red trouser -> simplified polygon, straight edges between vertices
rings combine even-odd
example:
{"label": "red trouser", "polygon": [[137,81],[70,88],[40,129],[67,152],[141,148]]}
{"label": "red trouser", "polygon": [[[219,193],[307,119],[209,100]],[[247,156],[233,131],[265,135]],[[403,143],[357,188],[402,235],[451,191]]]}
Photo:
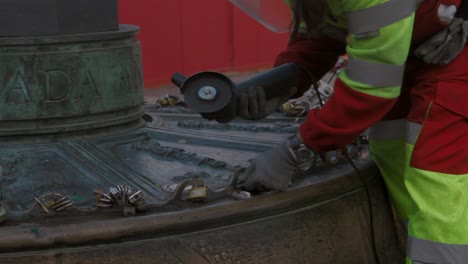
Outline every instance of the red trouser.
{"label": "red trouser", "polygon": [[460,55],[448,65],[444,66],[424,64],[412,56],[408,59],[402,93],[393,110],[384,119],[393,119],[406,118],[410,121],[424,125],[419,135],[410,166],[431,171],[453,174],[461,174],[468,173],[468,128],[467,124],[468,110],[468,50],[466,46]]}

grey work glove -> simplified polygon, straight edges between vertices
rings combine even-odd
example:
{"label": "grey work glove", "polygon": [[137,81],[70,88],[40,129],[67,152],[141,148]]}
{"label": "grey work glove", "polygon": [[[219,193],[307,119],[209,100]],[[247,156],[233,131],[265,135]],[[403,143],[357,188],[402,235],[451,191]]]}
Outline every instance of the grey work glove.
{"label": "grey work glove", "polygon": [[449,63],[462,51],[465,46],[468,34],[468,21],[465,21],[461,18],[454,17],[449,27],[436,34],[419,45],[415,51],[415,55],[426,63],[440,65],[445,65]]}
{"label": "grey work glove", "polygon": [[274,112],[284,103],[288,101],[291,96],[295,94],[297,90],[295,88],[288,94],[280,97],[276,97],[266,100],[265,92],[263,88],[259,87],[251,87],[245,92],[243,92],[237,95],[238,97],[238,103],[237,110],[238,116],[248,120],[257,120],[262,119],[266,117]]}
{"label": "grey work glove", "polygon": [[289,149],[289,139],[287,139],[275,147],[266,151],[255,158],[251,162],[245,173],[240,176],[238,182],[239,187],[246,189],[248,191],[256,191],[258,192],[272,190],[281,191],[287,188],[293,176],[298,169],[298,167]]}

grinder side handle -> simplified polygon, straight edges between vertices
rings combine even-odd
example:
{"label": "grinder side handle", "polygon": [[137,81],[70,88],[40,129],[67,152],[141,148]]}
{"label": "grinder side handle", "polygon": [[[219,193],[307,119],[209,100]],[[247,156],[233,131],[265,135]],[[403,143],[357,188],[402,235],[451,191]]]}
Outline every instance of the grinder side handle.
{"label": "grinder side handle", "polygon": [[240,82],[236,84],[235,92],[239,94],[247,91],[251,87],[255,87],[255,89],[264,89],[266,98],[267,100],[276,97],[281,97],[290,94],[290,90],[296,87],[298,79],[298,76],[301,70],[299,66],[295,64],[291,63],[287,63],[274,68],[268,71],[259,74],[247,80]]}
{"label": "grinder side handle", "polygon": [[186,76],[179,72],[175,72],[172,76],[171,78],[171,82],[175,85],[180,88],[182,88],[183,85],[188,78]]}

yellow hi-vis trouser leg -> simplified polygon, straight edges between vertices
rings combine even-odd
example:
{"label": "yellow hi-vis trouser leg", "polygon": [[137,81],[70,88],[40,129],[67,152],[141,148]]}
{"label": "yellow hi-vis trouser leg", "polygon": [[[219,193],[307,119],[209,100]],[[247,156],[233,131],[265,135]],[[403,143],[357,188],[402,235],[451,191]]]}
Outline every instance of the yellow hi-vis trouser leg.
{"label": "yellow hi-vis trouser leg", "polygon": [[[389,194],[400,220],[407,223],[408,233],[407,256],[407,264],[468,264],[468,174],[456,175],[432,172],[411,167],[410,162],[414,147],[419,125],[402,120],[397,121],[384,121],[378,124],[371,132],[371,142],[370,147],[373,158],[380,169],[386,183]],[[394,135],[382,137],[379,131],[385,133],[391,131]],[[403,132],[403,137],[396,135]]]}

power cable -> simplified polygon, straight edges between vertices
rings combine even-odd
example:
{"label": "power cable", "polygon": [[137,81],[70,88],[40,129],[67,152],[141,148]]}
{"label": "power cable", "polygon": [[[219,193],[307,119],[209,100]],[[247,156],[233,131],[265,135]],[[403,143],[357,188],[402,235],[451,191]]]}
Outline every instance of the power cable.
{"label": "power cable", "polygon": [[[346,150],[343,150],[344,155],[359,177],[364,187],[365,192],[367,200],[367,204],[370,216],[369,215],[370,226],[371,224],[370,230],[372,243],[372,247],[374,258],[375,258],[376,264],[380,264],[380,260],[377,251],[376,240],[375,236],[374,223],[374,216],[369,187],[367,183],[357,167],[351,158],[348,154]],[[318,97],[321,109],[323,107],[323,103],[317,82],[315,78],[311,72],[307,69],[299,66],[300,69],[304,71],[308,78],[312,81],[312,85]],[[333,77],[335,77],[337,73],[333,73],[332,77],[329,79],[328,83],[332,81]]]}

